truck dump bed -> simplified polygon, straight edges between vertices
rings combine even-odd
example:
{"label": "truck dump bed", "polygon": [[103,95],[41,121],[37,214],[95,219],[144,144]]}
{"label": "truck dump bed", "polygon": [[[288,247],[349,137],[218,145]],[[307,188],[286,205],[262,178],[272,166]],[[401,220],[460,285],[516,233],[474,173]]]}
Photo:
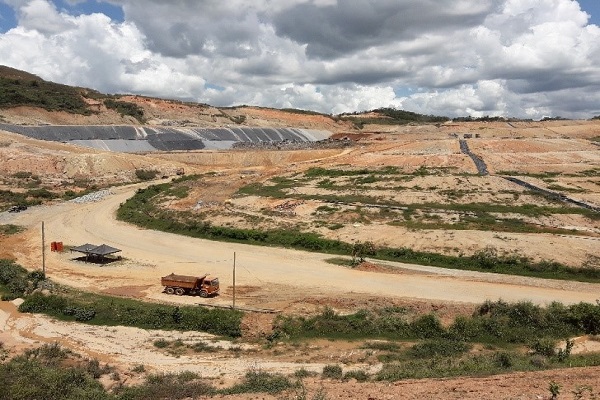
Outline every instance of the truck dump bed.
{"label": "truck dump bed", "polygon": [[161,278],[161,284],[164,286],[173,286],[185,288],[190,289],[196,288],[197,284],[205,277],[200,277],[181,275],[176,275],[172,273],[172,274],[165,276]]}

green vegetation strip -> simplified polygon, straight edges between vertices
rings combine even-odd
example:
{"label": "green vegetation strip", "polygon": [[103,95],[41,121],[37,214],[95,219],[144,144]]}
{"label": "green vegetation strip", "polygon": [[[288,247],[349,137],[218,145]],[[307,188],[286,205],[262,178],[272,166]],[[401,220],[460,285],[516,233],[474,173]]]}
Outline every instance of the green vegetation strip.
{"label": "green vegetation strip", "polygon": [[[327,239],[315,233],[283,230],[270,230],[242,229],[220,226],[213,226],[210,222],[199,220],[199,216],[190,213],[162,210],[156,205],[163,199],[181,191],[181,185],[191,177],[141,189],[133,196],[120,206],[116,218],[147,228],[200,238],[268,246],[277,246],[340,255],[352,255],[354,245],[337,240]],[[366,256],[378,259],[439,267],[535,277],[590,282],[600,282],[600,270],[592,268],[572,268],[556,262],[544,261],[534,263],[527,258],[513,255],[507,256],[499,255],[494,251],[484,250],[472,256],[460,257],[427,252],[416,251],[406,248],[393,248],[381,247]]]}
{"label": "green vegetation strip", "polygon": [[[568,306],[558,303],[553,303],[544,308],[528,302],[508,303],[499,300],[495,302],[488,301],[482,304],[470,317],[458,316],[450,326],[444,327],[439,319],[433,314],[428,314],[411,317],[405,308],[391,307],[375,310],[363,310],[347,315],[341,315],[328,308],[320,314],[310,317],[278,316],[274,324],[274,329],[271,340],[314,338],[360,339],[425,340],[444,340],[450,343],[458,343],[472,342],[494,344],[530,344],[542,338],[558,339],[585,334],[596,335],[600,334],[600,304],[581,303]],[[440,346],[434,353],[439,353],[444,346]]]}
{"label": "green vegetation strip", "polygon": [[83,292],[64,290],[59,294],[44,295],[39,292],[28,294],[31,289],[37,287],[45,278],[40,271],[27,272],[24,268],[8,260],[0,260],[0,290],[3,294],[1,300],[11,300],[17,297],[25,297],[24,301],[19,307],[19,312],[42,313],[62,320],[84,322],[89,324],[110,326],[121,325],[147,329],[179,330],[184,331],[201,331],[231,337],[241,337],[241,320],[243,313],[235,310],[219,309],[207,309],[196,306],[175,306],[156,304]]}
{"label": "green vegetation strip", "polygon": [[[308,317],[296,316],[279,316],[274,324],[274,331],[269,339],[274,342],[285,340],[295,341],[318,338],[352,340],[369,340],[361,347],[377,354],[377,360],[383,363],[381,371],[366,379],[393,381],[412,378],[435,378],[455,376],[478,376],[520,371],[533,371],[557,368],[595,366],[600,365],[600,353],[572,355],[573,340],[566,339],[565,344],[558,346],[559,340],[584,334],[595,335],[600,334],[600,304],[579,303],[570,306],[554,303],[544,308],[528,302],[509,304],[502,301],[492,302],[488,301],[478,307],[471,316],[459,316],[447,327],[433,314],[411,316],[406,308],[392,307],[376,310],[363,310],[347,315],[340,315],[328,308],[318,315]],[[331,378],[344,379],[341,368],[334,366],[327,366],[322,375]],[[476,344],[478,351],[472,351]]]}

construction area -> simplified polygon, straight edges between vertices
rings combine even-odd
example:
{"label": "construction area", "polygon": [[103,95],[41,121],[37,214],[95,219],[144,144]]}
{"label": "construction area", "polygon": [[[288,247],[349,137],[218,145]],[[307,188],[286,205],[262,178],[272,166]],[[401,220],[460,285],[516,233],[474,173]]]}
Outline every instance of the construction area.
{"label": "construction area", "polygon": [[[496,122],[402,126],[368,125],[359,130],[345,122],[322,121],[323,116],[301,116],[272,110],[242,109],[249,126],[212,131],[213,126],[174,126],[186,116],[178,105],[176,119],[170,108],[154,118],[164,124],[161,128],[102,127],[102,137],[81,137],[85,120],[77,119],[78,128],[24,126],[25,110],[5,115],[0,131],[0,172],[2,189],[25,188],[35,174],[39,186],[72,189],[83,181],[98,188],[66,201],[58,198],[17,213],[0,212],[0,225],[20,225],[24,230],[14,235],[0,235],[0,258],[14,259],[23,266],[40,265],[40,223],[44,222],[46,237],[88,257],[103,257],[120,252],[122,257],[101,267],[73,260],[69,251],[46,253],[45,268],[52,281],[88,292],[175,305],[233,306],[234,256],[236,265],[236,305],[240,308],[278,311],[249,313],[244,319],[242,342],[232,344],[200,332],[172,332],[73,324],[34,314],[19,314],[13,302],[0,302],[0,341],[11,348],[56,342],[126,370],[141,362],[148,370],[167,372],[193,371],[225,385],[242,376],[250,366],[266,371],[292,374],[300,368],[320,372],[326,365],[340,363],[347,370],[377,371],[381,364],[351,341],[315,340],[303,345],[283,344],[266,349],[256,343],[269,337],[276,315],[313,315],[327,307],[344,315],[365,308],[405,307],[415,312],[434,313],[444,322],[473,312],[474,306],[487,300],[526,301],[545,306],[556,300],[567,305],[585,302],[595,304],[599,298],[600,284],[470,271],[371,259],[353,269],[334,264],[329,253],[201,239],[136,226],[116,219],[116,211],[136,193],[154,183],[173,184],[153,206],[180,222],[190,218],[218,227],[252,230],[301,232],[344,243],[371,243],[378,248],[403,248],[463,258],[483,252],[565,264],[574,268],[600,268],[600,224],[597,215],[600,205],[600,121]],[[398,381],[394,383],[311,381],[310,390],[324,385],[331,398],[346,398],[358,390],[370,399],[392,399],[401,391],[403,398],[484,399],[493,386],[496,398],[527,399],[545,394],[548,381],[598,386],[599,366],[491,376]],[[220,290],[211,296],[173,296],[161,279],[170,275],[203,276],[208,273],[220,281]],[[220,351],[200,355],[172,354],[151,344],[160,338],[188,342],[204,340],[219,344]],[[579,338],[573,351],[600,351],[598,338]],[[142,182],[134,177],[139,170],[156,170],[156,180]],[[39,140],[41,130],[57,132],[52,140]],[[37,110],[35,119],[58,123]],[[278,398],[264,394],[236,398]],[[183,168],[187,179],[174,183]],[[189,287],[200,292],[200,282]]]}

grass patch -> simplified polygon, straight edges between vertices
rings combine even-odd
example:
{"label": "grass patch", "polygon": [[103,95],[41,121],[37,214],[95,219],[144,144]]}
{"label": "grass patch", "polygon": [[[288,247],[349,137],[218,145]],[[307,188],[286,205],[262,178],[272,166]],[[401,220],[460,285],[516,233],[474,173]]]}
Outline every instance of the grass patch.
{"label": "grass patch", "polygon": [[63,295],[44,295],[37,293],[27,296],[24,302],[19,308],[20,312],[43,313],[62,320],[85,322],[89,324],[110,326],[119,325],[130,326],[145,329],[155,329],[189,331],[201,331],[231,337],[241,337],[241,323],[242,313],[236,310],[218,309],[207,309],[195,306],[172,306],[155,304],[128,299],[117,298],[89,293],[71,291]]}
{"label": "grass patch", "polygon": [[273,374],[262,371],[256,371],[252,370],[247,372],[242,382],[230,388],[222,390],[221,393],[227,395],[232,395],[246,393],[266,393],[275,394],[294,387],[294,384],[286,376],[279,374]]}
{"label": "grass patch", "polygon": [[335,265],[343,266],[348,267],[353,267],[354,265],[352,261],[353,260],[349,258],[339,257],[335,257],[333,258],[329,258],[325,260],[328,263]]}
{"label": "grass patch", "polygon": [[0,225],[0,235],[13,235],[21,232],[25,229],[24,228],[20,226],[11,224],[3,224],[5,225]]}

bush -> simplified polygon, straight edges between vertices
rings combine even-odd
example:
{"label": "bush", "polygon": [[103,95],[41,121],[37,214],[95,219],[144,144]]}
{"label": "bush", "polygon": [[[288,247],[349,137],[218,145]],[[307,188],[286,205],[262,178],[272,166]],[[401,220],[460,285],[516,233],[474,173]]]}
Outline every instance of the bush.
{"label": "bush", "polygon": [[136,169],[135,172],[137,179],[144,181],[155,179],[158,174],[158,171],[152,170],[148,170]]}
{"label": "bush", "polygon": [[342,379],[343,377],[343,371],[341,366],[337,365],[325,365],[327,366],[323,367],[322,376],[323,378],[334,379]]}
{"label": "bush", "polygon": [[253,370],[246,373],[241,383],[234,386],[228,389],[222,390],[223,394],[257,393],[268,393],[273,394],[281,392],[290,388],[293,386],[290,380],[286,377],[280,374],[271,374],[266,372]]}
{"label": "bush", "polygon": [[144,113],[144,109],[136,104],[128,102],[111,99],[107,99],[103,101],[107,108],[112,109],[118,112],[121,116],[128,115],[136,118],[139,122],[143,123],[145,122]]}
{"label": "bush", "polygon": [[537,340],[532,344],[530,346],[531,349],[535,354],[547,357],[553,357],[556,353],[556,340],[548,338],[543,338],[538,340]]}
{"label": "bush", "polygon": [[40,293],[33,293],[25,298],[24,302],[19,307],[19,311],[25,313],[45,313],[53,315],[61,315],[67,307],[67,300],[61,296],[53,295],[44,295]]}
{"label": "bush", "polygon": [[9,284],[13,279],[18,278],[24,278],[27,274],[27,270],[10,260],[0,260],[0,284],[5,285]]}
{"label": "bush", "polygon": [[91,320],[95,317],[96,313],[96,311],[92,309],[82,308],[77,308],[75,311],[74,316],[76,321],[82,322],[86,322]]}
{"label": "bush", "polygon": [[598,301],[596,305],[588,303],[580,303],[569,307],[569,313],[568,320],[586,333],[594,335],[600,334],[600,304]]}
{"label": "bush", "polygon": [[359,382],[364,382],[368,381],[370,377],[369,376],[365,371],[361,370],[356,370],[354,371],[349,371],[344,374],[343,379],[343,380],[348,381],[346,380],[354,379]]}
{"label": "bush", "polygon": [[497,364],[500,368],[506,369],[510,369],[513,365],[513,358],[511,354],[507,352],[499,352],[494,355],[494,358]]}
{"label": "bush", "polygon": [[116,393],[118,399],[127,400],[166,399],[188,399],[191,395],[195,398],[203,398],[215,395],[216,391],[213,387],[192,377],[189,373],[183,372],[179,374],[161,374],[149,375],[144,383],[138,386],[122,387]]}
{"label": "bush", "polygon": [[435,315],[431,314],[427,314],[420,317],[415,320],[410,324],[410,328],[414,335],[418,338],[424,339],[440,337],[445,331],[440,321]]}

